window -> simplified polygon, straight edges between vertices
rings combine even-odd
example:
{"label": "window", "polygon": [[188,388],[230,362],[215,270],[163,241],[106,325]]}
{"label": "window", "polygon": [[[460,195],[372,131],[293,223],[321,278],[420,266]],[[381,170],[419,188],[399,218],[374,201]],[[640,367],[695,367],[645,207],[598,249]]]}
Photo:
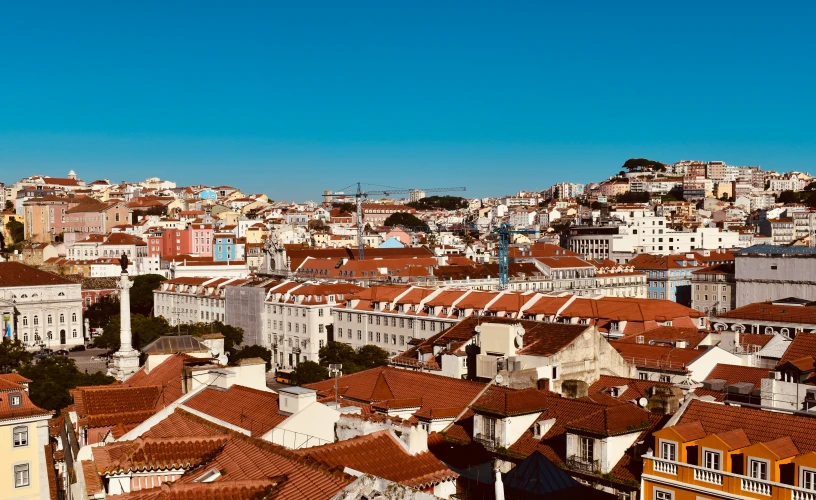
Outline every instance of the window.
{"label": "window", "polygon": [[642,380],[648,380],[648,374],[643,372],[640,372],[639,375],[639,379]]}
{"label": "window", "polygon": [[361,330],[357,330],[357,340],[362,340],[362,334]]}
{"label": "window", "polygon": [[801,476],[800,487],[810,490],[816,490],[816,471],[812,470],[802,469]]}
{"label": "window", "polygon": [[749,461],[749,473],[752,478],[760,480],[768,480],[768,463],[767,461],[750,458]]}
{"label": "window", "polygon": [[667,460],[676,461],[676,450],[677,446],[675,442],[661,441],[661,453],[660,458]]}
{"label": "window", "polygon": [[13,393],[9,395],[10,406],[13,407],[18,407],[22,406],[22,398],[20,393]]}
{"label": "window", "polygon": [[661,375],[660,374],[659,379],[660,382],[671,383],[671,376],[669,375]]}
{"label": "window", "polygon": [[665,490],[661,490],[655,489],[654,493],[655,495],[655,500],[673,500],[673,493],[669,491]]}
{"label": "window", "polygon": [[580,449],[579,451],[581,459],[585,461],[594,461],[594,439],[585,437],[580,437]]}
{"label": "window", "polygon": [[24,464],[14,465],[15,488],[17,488],[29,486],[29,464]]}
{"label": "window", "polygon": [[13,428],[13,447],[23,447],[28,445],[28,426],[18,426]]}
{"label": "window", "polygon": [[495,434],[496,424],[496,419],[489,417],[483,417],[483,433],[485,437],[491,439],[495,439],[496,433]]}
{"label": "window", "polygon": [[324,315],[324,311],[323,309],[319,309],[318,311],[318,315],[319,317],[323,317]]}
{"label": "window", "polygon": [[721,470],[721,455],[719,452],[706,450],[704,452],[704,467],[709,469],[716,470]]}

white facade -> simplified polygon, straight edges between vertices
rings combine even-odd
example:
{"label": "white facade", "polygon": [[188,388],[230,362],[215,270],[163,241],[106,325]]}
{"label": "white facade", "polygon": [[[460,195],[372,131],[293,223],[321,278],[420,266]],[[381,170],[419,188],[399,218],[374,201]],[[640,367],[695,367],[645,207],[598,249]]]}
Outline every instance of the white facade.
{"label": "white facade", "polygon": [[57,285],[25,286],[0,288],[0,311],[4,325],[11,323],[12,336],[20,340],[28,347],[33,348],[40,345],[56,350],[84,344],[81,288],[81,284],[59,284]]}

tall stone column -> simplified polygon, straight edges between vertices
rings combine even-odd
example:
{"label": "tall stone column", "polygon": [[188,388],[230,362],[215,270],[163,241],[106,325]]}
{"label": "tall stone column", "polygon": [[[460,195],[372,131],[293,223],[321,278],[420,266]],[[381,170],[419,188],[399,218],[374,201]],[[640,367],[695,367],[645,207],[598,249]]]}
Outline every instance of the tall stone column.
{"label": "tall stone column", "polygon": [[130,313],[130,289],[133,285],[128,276],[127,271],[123,270],[117,285],[120,290],[120,348],[113,356],[113,366],[109,369],[108,374],[115,377],[120,381],[124,381],[139,369],[139,352],[133,349],[132,342],[131,322]]}

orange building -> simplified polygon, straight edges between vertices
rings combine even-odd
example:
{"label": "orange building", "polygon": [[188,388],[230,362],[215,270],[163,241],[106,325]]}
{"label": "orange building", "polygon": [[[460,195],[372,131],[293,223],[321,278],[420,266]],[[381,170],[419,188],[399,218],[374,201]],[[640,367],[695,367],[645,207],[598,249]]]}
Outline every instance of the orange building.
{"label": "orange building", "polygon": [[816,498],[816,423],[813,417],[693,400],[675,415],[672,425],[654,432],[655,450],[644,457],[642,480],[642,498],[646,500],[753,499],[782,500],[812,500]]}

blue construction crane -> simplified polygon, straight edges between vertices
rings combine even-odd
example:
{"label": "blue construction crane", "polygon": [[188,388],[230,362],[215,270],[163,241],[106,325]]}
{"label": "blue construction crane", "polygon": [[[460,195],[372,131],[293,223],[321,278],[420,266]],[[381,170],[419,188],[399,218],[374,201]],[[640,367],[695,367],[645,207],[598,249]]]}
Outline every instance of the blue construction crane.
{"label": "blue construction crane", "polygon": [[[356,202],[357,226],[358,258],[361,262],[364,258],[363,231],[364,226],[363,219],[362,203],[365,198],[378,195],[389,196],[392,194],[407,194],[413,191],[434,192],[443,192],[466,191],[466,187],[434,188],[429,188],[421,189],[417,188],[411,189],[391,189],[375,191],[363,191],[359,181],[356,185],[356,193],[353,194]],[[324,193],[324,196],[348,196],[343,191],[339,192]]]}
{"label": "blue construction crane", "polygon": [[541,231],[537,229],[510,229],[513,227],[506,223],[501,223],[493,232],[498,235],[499,241],[498,263],[499,265],[499,291],[507,290],[509,283],[509,247],[511,234],[540,234]]}

